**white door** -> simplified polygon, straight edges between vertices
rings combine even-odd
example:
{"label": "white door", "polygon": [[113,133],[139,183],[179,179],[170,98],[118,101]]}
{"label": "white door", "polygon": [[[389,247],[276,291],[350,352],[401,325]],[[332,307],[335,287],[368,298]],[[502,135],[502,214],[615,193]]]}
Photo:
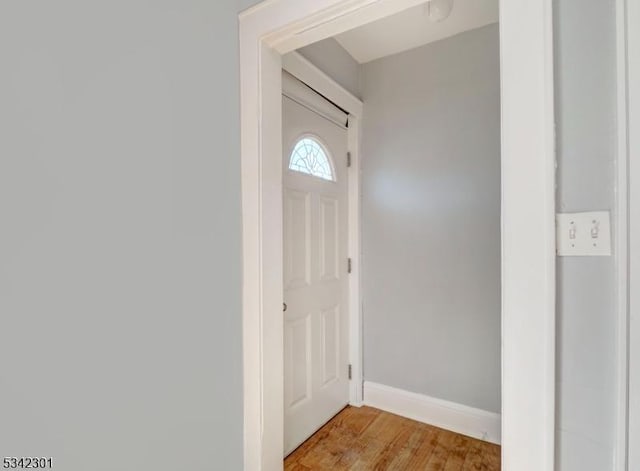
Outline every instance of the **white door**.
{"label": "white door", "polygon": [[[315,111],[308,100],[303,106],[300,101],[292,98],[283,95],[284,265],[284,376],[284,441],[285,455],[290,453],[337,413],[348,403],[348,323],[347,186],[347,131],[344,124],[330,114]],[[342,112],[332,115],[339,117]]]}

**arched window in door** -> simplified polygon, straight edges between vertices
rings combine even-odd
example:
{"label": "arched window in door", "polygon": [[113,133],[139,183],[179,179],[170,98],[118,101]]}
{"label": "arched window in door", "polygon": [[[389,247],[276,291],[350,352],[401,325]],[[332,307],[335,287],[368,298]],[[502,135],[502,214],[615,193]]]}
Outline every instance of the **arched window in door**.
{"label": "arched window in door", "polygon": [[317,177],[329,181],[335,181],[333,170],[328,154],[324,147],[315,139],[309,136],[305,136],[299,140],[294,147],[289,160],[289,169],[294,171],[303,173]]}

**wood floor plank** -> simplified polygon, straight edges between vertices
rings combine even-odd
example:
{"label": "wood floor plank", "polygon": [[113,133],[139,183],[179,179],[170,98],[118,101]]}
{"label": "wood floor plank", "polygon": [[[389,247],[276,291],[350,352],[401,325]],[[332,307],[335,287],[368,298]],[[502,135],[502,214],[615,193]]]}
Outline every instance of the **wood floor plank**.
{"label": "wood floor plank", "polygon": [[447,461],[450,449],[452,446],[455,435],[453,432],[442,430],[440,430],[438,434],[438,440],[435,448],[425,468],[425,471],[443,471]]}
{"label": "wood floor plank", "polygon": [[[489,469],[483,461],[484,458],[483,455],[484,450],[482,446],[482,442],[478,441],[473,441],[469,450],[466,457],[464,465],[464,471],[489,471]],[[499,467],[495,469],[500,469]]]}
{"label": "wood floor plank", "polygon": [[456,434],[453,440],[452,448],[451,446],[444,469],[444,471],[462,471],[470,444],[470,439],[464,436]]}
{"label": "wood floor plank", "polygon": [[284,467],[284,471],[311,471],[311,468],[309,468],[296,462],[288,462],[290,463],[286,463]]}
{"label": "wood floor plank", "polygon": [[486,443],[482,442],[481,446],[483,449],[482,456],[483,454],[483,464],[487,470],[500,469],[501,464],[501,450],[499,446],[494,444]]}
{"label": "wood floor plank", "polygon": [[500,447],[484,442],[368,407],[355,408],[347,407],[284,460],[284,471],[480,471],[500,471]]}
{"label": "wood floor plank", "polygon": [[400,430],[398,434],[395,435],[393,439],[386,443],[383,449],[376,459],[372,464],[374,471],[383,471],[392,469],[391,465],[397,456],[407,445],[416,428],[414,427],[405,427]]}
{"label": "wood floor plank", "polygon": [[434,427],[424,425],[419,428],[411,439],[407,448],[399,453],[392,465],[392,469],[405,470],[424,470],[436,447],[438,439],[439,430]]}

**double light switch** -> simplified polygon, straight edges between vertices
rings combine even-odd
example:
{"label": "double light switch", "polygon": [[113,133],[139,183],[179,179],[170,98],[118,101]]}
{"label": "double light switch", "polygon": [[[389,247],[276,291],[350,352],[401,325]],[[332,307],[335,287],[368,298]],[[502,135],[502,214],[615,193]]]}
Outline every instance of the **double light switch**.
{"label": "double light switch", "polygon": [[596,212],[566,213],[557,214],[557,254],[560,256],[607,256],[611,255],[611,239],[610,216],[608,211],[600,211]]}

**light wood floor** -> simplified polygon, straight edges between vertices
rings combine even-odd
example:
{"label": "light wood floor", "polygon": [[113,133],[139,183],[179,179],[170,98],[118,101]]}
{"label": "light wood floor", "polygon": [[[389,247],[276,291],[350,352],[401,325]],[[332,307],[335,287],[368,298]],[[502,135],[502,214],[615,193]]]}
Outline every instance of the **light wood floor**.
{"label": "light wood floor", "polygon": [[408,471],[416,470],[427,471],[441,470],[446,471],[500,471],[500,447],[484,442],[368,407],[357,408],[347,407],[285,459],[284,467],[286,471],[330,470],[335,471],[343,470]]}

